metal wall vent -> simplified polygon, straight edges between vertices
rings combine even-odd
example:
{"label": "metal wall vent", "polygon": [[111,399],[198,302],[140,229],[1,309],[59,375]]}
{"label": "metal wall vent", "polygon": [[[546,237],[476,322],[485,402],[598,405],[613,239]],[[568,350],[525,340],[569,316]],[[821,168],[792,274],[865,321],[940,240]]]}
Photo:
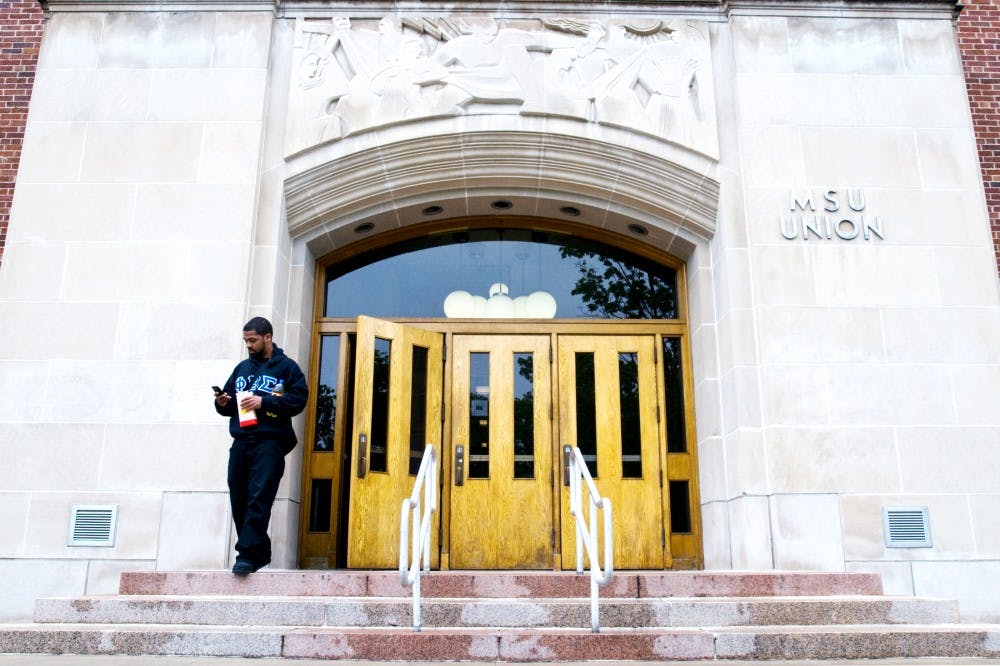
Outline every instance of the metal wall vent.
{"label": "metal wall vent", "polygon": [[885,533],[886,546],[891,548],[932,547],[930,529],[928,507],[883,507],[883,517]]}
{"label": "metal wall vent", "polygon": [[74,505],[72,509],[70,531],[68,546],[114,547],[115,542],[118,505]]}

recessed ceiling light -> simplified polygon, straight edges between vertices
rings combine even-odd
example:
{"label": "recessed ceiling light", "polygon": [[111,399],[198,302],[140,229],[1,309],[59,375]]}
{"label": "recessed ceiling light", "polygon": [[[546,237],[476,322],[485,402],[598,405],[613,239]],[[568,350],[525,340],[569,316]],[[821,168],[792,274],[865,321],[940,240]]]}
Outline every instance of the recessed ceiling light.
{"label": "recessed ceiling light", "polygon": [[375,227],[374,223],[370,222],[365,222],[358,225],[354,228],[354,232],[360,234],[366,233],[372,231]]}
{"label": "recessed ceiling light", "polygon": [[438,205],[432,205],[422,209],[422,214],[426,216],[432,216],[437,215],[443,212],[443,207]]}
{"label": "recessed ceiling light", "polygon": [[580,209],[573,206],[564,206],[559,209],[561,213],[569,216],[578,217],[581,213]]}
{"label": "recessed ceiling light", "polygon": [[512,208],[513,206],[512,202],[505,200],[497,200],[491,203],[491,207],[495,209],[504,210]]}
{"label": "recessed ceiling light", "polygon": [[628,227],[629,231],[637,235],[643,236],[648,235],[648,231],[645,227],[638,224],[630,224]]}

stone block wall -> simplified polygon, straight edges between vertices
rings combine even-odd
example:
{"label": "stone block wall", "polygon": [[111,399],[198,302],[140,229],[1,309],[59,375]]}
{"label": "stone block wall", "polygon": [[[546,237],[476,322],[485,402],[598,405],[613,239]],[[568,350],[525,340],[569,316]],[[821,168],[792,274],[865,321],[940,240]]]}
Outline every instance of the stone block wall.
{"label": "stone block wall", "polygon": [[42,10],[37,0],[0,0],[0,263],[2,263],[9,219],[22,143],[43,29],[43,19]]}
{"label": "stone block wall", "polygon": [[[5,345],[0,353],[0,392],[13,395],[0,406],[0,449],[7,461],[0,472],[0,589],[12,591],[0,606],[0,621],[28,617],[40,591],[27,577],[53,581],[60,594],[101,593],[115,590],[118,571],[163,565],[178,568],[223,568],[231,555],[226,485],[227,423],[212,410],[211,384],[221,384],[243,354],[240,329],[247,316],[247,284],[267,265],[266,256],[251,261],[272,16],[265,12],[53,12],[46,20],[27,116],[0,277],[0,317]],[[117,504],[117,531],[112,547],[67,545],[72,506]]]}
{"label": "stone block wall", "polygon": [[[998,355],[993,344],[998,326],[995,238],[990,238],[960,55],[949,16],[894,19],[747,15],[732,19],[733,85],[739,136],[723,142],[723,162],[739,150],[745,232],[720,218],[725,250],[716,251],[717,274],[750,275],[749,306],[742,307],[724,281],[717,287],[722,415],[719,441],[705,441],[701,470],[713,459],[723,459],[726,484],[703,484],[707,567],[879,571],[889,593],[928,595],[931,580],[952,575],[952,586],[965,585],[957,562],[973,561],[980,590],[999,568],[987,516],[996,499],[994,443],[1000,431],[996,396]],[[886,544],[881,510],[901,506],[928,506],[933,547],[900,549]],[[970,587],[960,598],[963,617],[994,620],[996,611]],[[792,229],[806,210],[838,213],[830,225],[844,224],[840,231]],[[715,527],[729,522],[730,543],[712,544],[724,531]],[[878,218],[884,223],[878,236],[865,226]],[[751,319],[751,325],[727,325],[727,320]],[[699,411],[699,434],[706,425]]]}

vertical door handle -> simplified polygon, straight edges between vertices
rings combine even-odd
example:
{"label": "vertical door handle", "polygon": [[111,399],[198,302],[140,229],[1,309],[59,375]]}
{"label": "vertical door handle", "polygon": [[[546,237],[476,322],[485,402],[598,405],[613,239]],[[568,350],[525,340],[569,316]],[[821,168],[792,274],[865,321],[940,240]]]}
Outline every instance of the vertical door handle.
{"label": "vertical door handle", "polygon": [[366,476],[368,464],[368,443],[366,433],[359,434],[357,449],[357,478],[363,478]]}
{"label": "vertical door handle", "polygon": [[464,486],[464,447],[461,445],[457,445],[455,455],[455,486]]}
{"label": "vertical door handle", "polygon": [[563,483],[566,487],[570,485],[570,457],[572,453],[570,445],[563,445]]}

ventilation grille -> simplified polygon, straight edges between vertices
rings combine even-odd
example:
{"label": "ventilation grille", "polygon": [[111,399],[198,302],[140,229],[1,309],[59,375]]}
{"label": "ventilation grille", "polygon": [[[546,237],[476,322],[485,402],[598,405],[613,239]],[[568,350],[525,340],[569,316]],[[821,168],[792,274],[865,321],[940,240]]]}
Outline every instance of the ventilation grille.
{"label": "ventilation grille", "polygon": [[115,542],[117,515],[118,505],[76,505],[72,507],[70,532],[68,546],[113,547]]}
{"label": "ventilation grille", "polygon": [[892,548],[921,547],[932,547],[928,511],[928,507],[883,507],[886,546]]}

